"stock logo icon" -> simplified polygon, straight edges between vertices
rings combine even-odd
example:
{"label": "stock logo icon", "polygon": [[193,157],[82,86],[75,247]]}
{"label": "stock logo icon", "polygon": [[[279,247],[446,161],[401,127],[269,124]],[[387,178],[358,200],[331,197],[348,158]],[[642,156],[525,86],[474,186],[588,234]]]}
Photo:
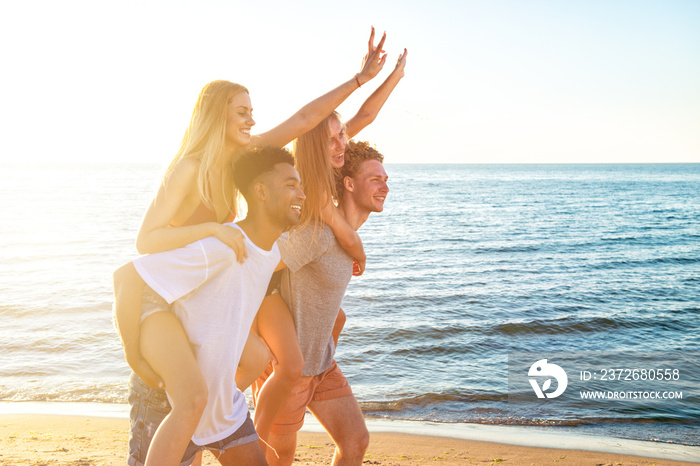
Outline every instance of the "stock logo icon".
{"label": "stock logo icon", "polygon": [[[530,378],[529,381],[538,398],[555,398],[559,396],[565,391],[568,382],[568,378],[565,371],[559,366],[555,364],[548,363],[546,358],[533,363],[528,372],[528,376],[540,378],[547,377],[543,382],[541,388],[536,379]],[[550,393],[546,392],[551,388],[552,377],[556,380],[557,384],[556,390]]]}

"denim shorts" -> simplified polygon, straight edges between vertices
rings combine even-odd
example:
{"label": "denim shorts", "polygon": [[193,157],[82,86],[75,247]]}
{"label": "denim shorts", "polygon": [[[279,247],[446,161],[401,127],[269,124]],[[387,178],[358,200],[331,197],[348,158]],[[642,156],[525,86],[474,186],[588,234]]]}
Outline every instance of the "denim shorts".
{"label": "denim shorts", "polygon": [[[143,466],[146,458],[151,441],[156,430],[171,408],[164,390],[149,387],[132,371],[129,382],[130,426],[128,452],[128,465],[133,466]],[[228,449],[256,441],[258,437],[249,414],[240,428],[225,439],[202,446],[196,445],[191,440],[179,466],[187,466],[192,463],[197,452],[204,450],[210,450],[221,453]]]}

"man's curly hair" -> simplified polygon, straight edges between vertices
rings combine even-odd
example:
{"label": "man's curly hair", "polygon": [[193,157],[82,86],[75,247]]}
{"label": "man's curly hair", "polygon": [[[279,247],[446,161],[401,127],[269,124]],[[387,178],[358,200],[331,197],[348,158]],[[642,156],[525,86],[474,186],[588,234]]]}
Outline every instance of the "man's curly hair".
{"label": "man's curly hair", "polygon": [[342,199],[345,190],[344,185],[344,180],[345,176],[353,178],[359,173],[362,163],[369,160],[376,160],[383,164],[384,156],[375,149],[366,141],[348,141],[344,155],[345,162],[342,168],[336,170],[336,187],[338,200]]}
{"label": "man's curly hair", "polygon": [[294,159],[290,152],[284,148],[268,147],[257,147],[244,150],[237,158],[234,164],[233,177],[235,185],[247,200],[248,202],[251,188],[259,178],[262,175],[273,170],[276,164],[281,163],[285,163],[294,166]]}

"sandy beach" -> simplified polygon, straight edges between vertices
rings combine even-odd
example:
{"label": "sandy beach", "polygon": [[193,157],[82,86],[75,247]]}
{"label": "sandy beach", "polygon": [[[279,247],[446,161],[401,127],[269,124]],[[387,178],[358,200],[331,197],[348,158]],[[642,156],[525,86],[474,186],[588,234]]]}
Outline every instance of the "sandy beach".
{"label": "sandy beach", "polygon": [[[0,414],[0,465],[43,465],[125,465],[128,419],[59,415],[27,414]],[[370,445],[363,464],[374,465],[415,465],[428,464],[451,465],[479,464],[538,465],[690,465],[695,463],[621,454],[581,450],[531,447],[479,441],[401,433],[372,432]],[[295,464],[302,465],[329,465],[334,449],[330,438],[324,433],[302,431],[300,435]],[[211,454],[205,452],[204,465],[219,464]]]}

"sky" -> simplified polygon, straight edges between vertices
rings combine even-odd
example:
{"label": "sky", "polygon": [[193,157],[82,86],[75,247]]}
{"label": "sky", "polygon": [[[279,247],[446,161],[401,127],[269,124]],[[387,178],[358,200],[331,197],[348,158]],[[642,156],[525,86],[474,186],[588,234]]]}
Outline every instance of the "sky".
{"label": "sky", "polygon": [[700,2],[689,0],[581,1],[473,0],[313,2],[309,0],[250,2],[208,0],[190,1],[30,1],[1,3],[0,10],[0,132],[0,162],[149,162],[167,164],[177,150],[199,92],[206,83],[219,78],[241,83],[250,90],[258,132],[272,128],[309,101],[349,79],[360,70],[371,26],[386,33],[387,64],[379,76],[354,93],[338,110],[348,120],[391,70],[404,47],[408,49],[406,73],[375,122],[356,137],[374,143],[389,163],[595,163],[700,162]]}

